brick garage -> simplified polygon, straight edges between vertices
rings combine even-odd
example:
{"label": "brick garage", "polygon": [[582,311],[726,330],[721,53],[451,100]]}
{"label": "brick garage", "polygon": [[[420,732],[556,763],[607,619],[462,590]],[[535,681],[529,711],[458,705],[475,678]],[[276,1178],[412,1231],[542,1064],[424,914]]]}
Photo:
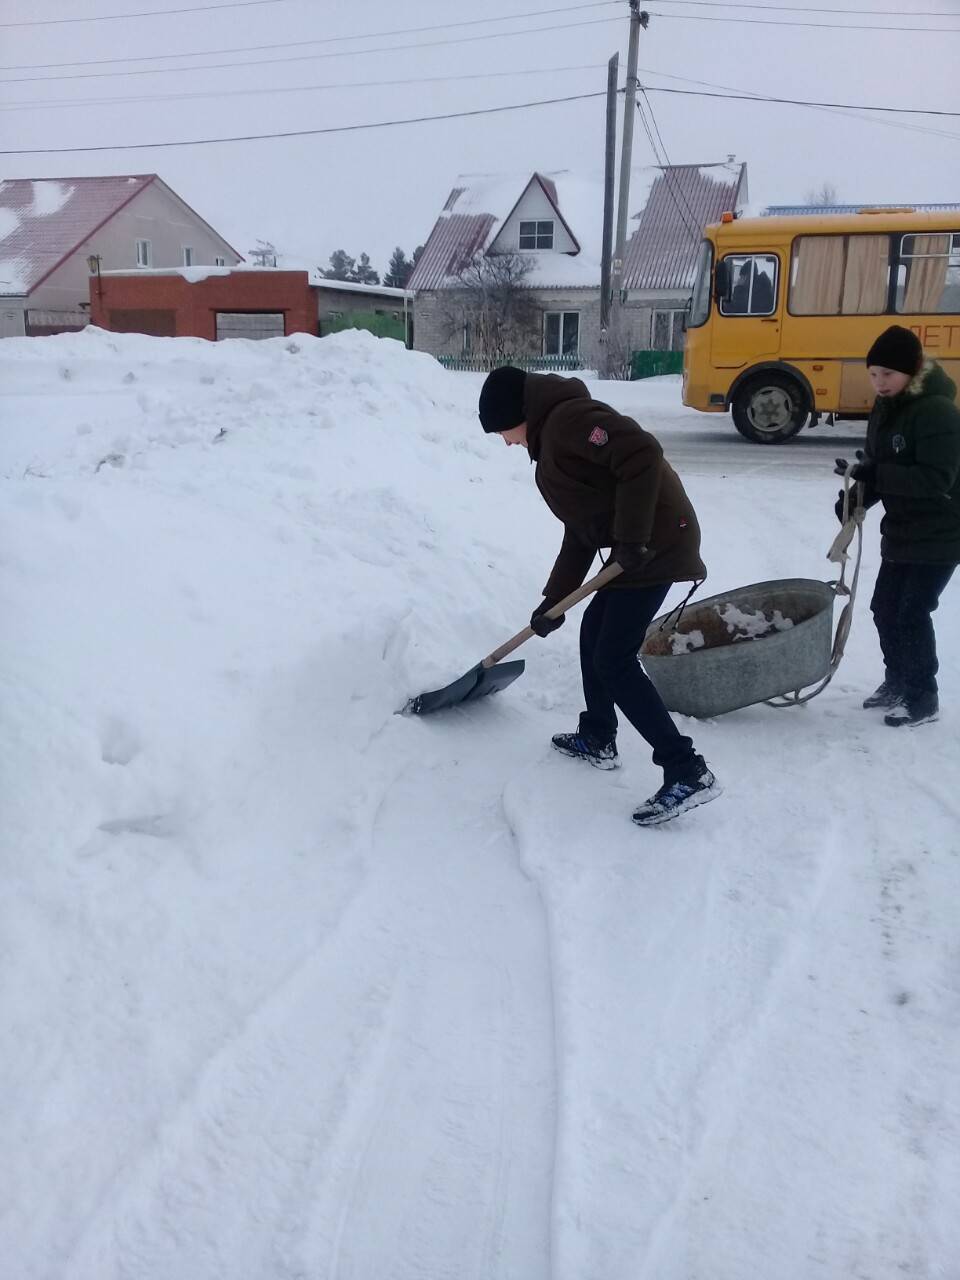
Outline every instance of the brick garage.
{"label": "brick garage", "polygon": [[91,321],[94,325],[117,332],[136,332],[164,336],[192,336],[217,341],[219,315],[221,336],[263,336],[257,329],[282,324],[282,333],[318,333],[317,302],[306,271],[256,270],[232,271],[228,268],[188,268],[179,270],[108,273],[90,278]]}

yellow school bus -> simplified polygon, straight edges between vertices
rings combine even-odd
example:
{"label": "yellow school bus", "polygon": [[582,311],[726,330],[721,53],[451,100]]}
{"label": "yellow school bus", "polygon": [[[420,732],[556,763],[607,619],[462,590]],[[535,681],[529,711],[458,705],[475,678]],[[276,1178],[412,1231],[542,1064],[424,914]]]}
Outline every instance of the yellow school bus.
{"label": "yellow school bus", "polygon": [[859,418],[868,414],[873,397],[863,358],[877,336],[893,322],[914,330],[928,355],[937,359],[960,385],[960,211],[918,213],[903,208],[846,214],[736,219],[730,214],[705,230],[687,324],[682,393],[685,405],[707,412],[732,411],[734,424],[745,437],[759,443],[781,443],[824,414]]}

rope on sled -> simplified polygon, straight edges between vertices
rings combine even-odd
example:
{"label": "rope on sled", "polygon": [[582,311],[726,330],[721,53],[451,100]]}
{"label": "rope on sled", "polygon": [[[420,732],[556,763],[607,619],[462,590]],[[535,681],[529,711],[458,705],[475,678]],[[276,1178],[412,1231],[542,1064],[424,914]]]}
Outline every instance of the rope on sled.
{"label": "rope on sled", "polygon": [[[844,478],[842,527],[827,554],[827,560],[840,565],[840,578],[827,584],[834,590],[834,595],[848,597],[838,621],[833,643],[828,673],[820,683],[811,690],[802,694],[799,690],[765,701],[768,706],[780,708],[802,705],[819,695],[829,685],[842,660],[853,619],[853,611],[858,585],[862,558],[864,507],[864,485],[859,482],[851,486],[852,463],[847,467]],[[849,547],[855,536],[857,541],[853,573],[848,587],[845,580],[849,558]]]}

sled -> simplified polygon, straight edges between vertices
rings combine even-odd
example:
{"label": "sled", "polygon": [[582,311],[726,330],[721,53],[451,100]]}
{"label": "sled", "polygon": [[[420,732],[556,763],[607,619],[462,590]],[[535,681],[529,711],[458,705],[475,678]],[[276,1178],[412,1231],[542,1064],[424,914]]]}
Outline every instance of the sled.
{"label": "sled", "polygon": [[[674,623],[674,613],[659,616],[650,626],[640,651],[641,662],[669,711],[698,718],[708,718],[759,703],[777,707],[801,705],[825,690],[840,664],[851,625],[862,556],[863,490],[859,484],[851,491],[849,471],[845,479],[843,525],[826,558],[842,567],[838,581],[795,578],[761,582],[710,597],[683,611]],[[855,566],[849,587],[845,580],[849,544],[857,537]],[[838,595],[848,597],[833,633],[833,605]],[[752,622],[762,620],[759,634],[749,635]]]}

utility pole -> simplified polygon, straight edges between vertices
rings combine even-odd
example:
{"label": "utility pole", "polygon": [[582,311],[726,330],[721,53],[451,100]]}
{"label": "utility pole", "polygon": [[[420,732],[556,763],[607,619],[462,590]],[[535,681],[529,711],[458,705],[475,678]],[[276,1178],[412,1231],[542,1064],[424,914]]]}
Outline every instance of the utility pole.
{"label": "utility pole", "polygon": [[[610,322],[611,282],[611,266],[615,189],[616,143],[616,108],[619,56],[616,52],[608,62],[607,96],[606,103],[606,132],[601,272],[600,324],[601,364],[607,366],[606,344]],[[603,377],[609,370],[604,366],[600,371]]]}
{"label": "utility pole", "polygon": [[610,334],[616,343],[622,337],[622,297],[624,260],[626,250],[634,119],[636,108],[638,51],[640,30],[648,28],[649,14],[639,9],[639,0],[629,0],[630,16],[627,75],[625,93],[616,238],[611,275],[612,301]]}

